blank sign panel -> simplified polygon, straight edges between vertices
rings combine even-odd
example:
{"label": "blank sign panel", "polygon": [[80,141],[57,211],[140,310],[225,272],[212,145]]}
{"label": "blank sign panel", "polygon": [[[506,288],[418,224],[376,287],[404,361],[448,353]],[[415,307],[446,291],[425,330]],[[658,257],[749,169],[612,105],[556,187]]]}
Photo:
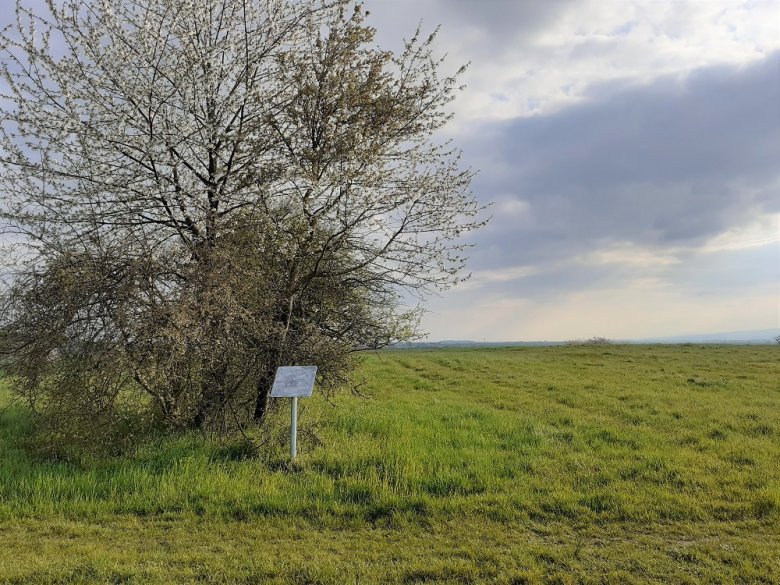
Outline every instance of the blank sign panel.
{"label": "blank sign panel", "polygon": [[309,397],[312,393],[317,370],[317,366],[282,366],[277,369],[271,393],[271,397]]}

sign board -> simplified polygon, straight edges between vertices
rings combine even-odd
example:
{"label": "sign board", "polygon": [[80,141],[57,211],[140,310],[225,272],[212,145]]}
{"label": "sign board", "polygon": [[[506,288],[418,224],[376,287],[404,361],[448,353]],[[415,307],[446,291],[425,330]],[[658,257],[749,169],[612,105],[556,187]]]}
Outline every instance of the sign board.
{"label": "sign board", "polygon": [[283,397],[311,397],[317,370],[317,366],[282,366],[277,369],[270,396],[278,398]]}

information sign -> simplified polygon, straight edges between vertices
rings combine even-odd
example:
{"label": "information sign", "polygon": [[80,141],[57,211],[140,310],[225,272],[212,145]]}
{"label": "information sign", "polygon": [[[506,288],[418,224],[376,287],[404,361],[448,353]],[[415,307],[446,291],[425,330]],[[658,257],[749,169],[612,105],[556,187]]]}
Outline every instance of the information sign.
{"label": "information sign", "polygon": [[278,368],[275,377],[271,392],[271,397],[311,397],[317,370],[317,366],[283,366]]}
{"label": "information sign", "polygon": [[317,366],[281,366],[277,370],[271,392],[271,397],[280,398],[291,398],[291,414],[290,449],[291,459],[295,458],[297,454],[297,398],[302,397],[311,397],[317,370]]}

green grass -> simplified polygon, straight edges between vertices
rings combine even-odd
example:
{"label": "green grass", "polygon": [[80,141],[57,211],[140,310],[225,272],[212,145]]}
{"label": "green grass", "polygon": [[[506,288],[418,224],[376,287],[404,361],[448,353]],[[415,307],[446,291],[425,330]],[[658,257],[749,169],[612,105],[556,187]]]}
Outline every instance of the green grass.
{"label": "green grass", "polygon": [[780,583],[780,346],[574,346],[541,348],[385,352],[367,357],[363,368],[371,398],[340,395],[333,406],[320,398],[302,400],[301,423],[315,429],[321,443],[304,433],[297,464],[288,465],[282,431],[288,413],[277,412],[279,431],[261,460],[246,458],[238,446],[192,436],[147,443],[127,457],[70,463],[39,460],[22,447],[30,423],[23,409],[12,406],[0,418],[0,583],[610,583],[614,582],[705,583]]}

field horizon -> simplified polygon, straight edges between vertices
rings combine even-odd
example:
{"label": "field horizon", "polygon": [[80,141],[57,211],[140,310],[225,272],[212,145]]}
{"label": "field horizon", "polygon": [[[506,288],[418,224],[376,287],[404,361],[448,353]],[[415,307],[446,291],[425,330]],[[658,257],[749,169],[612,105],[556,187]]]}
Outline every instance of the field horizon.
{"label": "field horizon", "polygon": [[681,345],[685,344],[742,345],[775,345],[780,334],[780,328],[769,328],[733,331],[724,331],[712,333],[690,333],[682,335],[670,335],[646,337],[618,338],[596,337],[560,340],[548,339],[526,340],[478,341],[471,339],[453,339],[425,340],[414,342],[401,343],[388,349],[406,349],[447,348],[452,347],[469,348],[492,347],[496,348],[529,346],[586,344],[590,341],[597,340],[603,340],[612,345]]}
{"label": "field horizon", "polygon": [[274,432],[261,457],[251,457],[238,443],[193,434],[150,440],[126,455],[71,462],[42,459],[27,448],[30,416],[0,391],[0,583],[614,583],[778,583],[780,577],[780,347],[721,345],[577,345],[530,348],[395,350],[366,355],[361,368],[367,398],[344,393],[329,402],[320,395],[301,401],[299,460],[288,461],[286,434],[289,412],[285,403],[274,415]]}

